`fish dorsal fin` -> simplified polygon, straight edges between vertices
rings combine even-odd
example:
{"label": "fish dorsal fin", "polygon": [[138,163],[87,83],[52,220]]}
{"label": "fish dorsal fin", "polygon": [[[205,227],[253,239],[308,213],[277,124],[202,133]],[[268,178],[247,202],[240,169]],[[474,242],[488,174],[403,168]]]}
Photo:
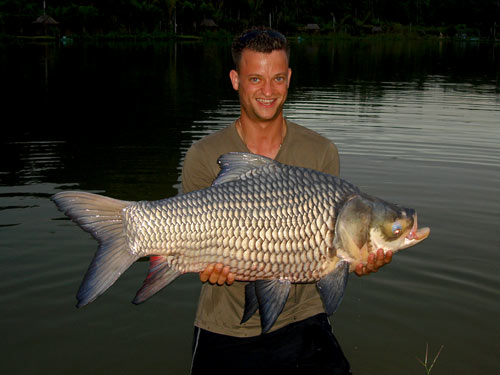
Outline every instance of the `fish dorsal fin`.
{"label": "fish dorsal fin", "polygon": [[271,159],[263,156],[249,153],[230,152],[232,153],[227,153],[220,156],[217,161],[221,169],[217,177],[214,181],[212,185],[218,185],[230,181],[238,180],[249,171],[261,167],[265,165],[278,163]]}

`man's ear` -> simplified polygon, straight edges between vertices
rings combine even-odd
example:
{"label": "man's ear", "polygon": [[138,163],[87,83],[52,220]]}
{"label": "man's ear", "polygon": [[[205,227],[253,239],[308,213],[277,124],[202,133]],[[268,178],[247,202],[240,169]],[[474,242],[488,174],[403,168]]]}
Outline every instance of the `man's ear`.
{"label": "man's ear", "polygon": [[288,77],[287,88],[289,88],[291,80],[292,72],[291,68],[288,68]]}
{"label": "man's ear", "polygon": [[233,89],[237,91],[239,87],[239,75],[237,71],[233,69],[234,70],[231,70],[229,74]]}

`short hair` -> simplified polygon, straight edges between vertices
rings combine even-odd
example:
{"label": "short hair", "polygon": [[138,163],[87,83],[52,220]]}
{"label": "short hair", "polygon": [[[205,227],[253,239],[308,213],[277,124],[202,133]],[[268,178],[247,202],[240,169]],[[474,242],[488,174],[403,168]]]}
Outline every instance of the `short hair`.
{"label": "short hair", "polygon": [[290,46],[285,36],[276,30],[260,26],[262,27],[256,27],[246,30],[241,34],[234,38],[231,48],[232,56],[235,70],[239,69],[242,53],[245,48],[256,52],[269,53],[275,50],[284,50],[289,61],[290,55]]}

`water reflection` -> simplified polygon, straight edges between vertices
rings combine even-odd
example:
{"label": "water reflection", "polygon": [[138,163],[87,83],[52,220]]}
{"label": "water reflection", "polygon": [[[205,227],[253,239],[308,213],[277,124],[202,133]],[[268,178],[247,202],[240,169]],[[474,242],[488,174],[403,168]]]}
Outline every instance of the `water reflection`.
{"label": "water reflection", "polygon": [[[183,156],[192,142],[232,122],[240,111],[227,75],[231,63],[227,44],[168,43],[79,46],[49,50],[47,91],[39,61],[42,51],[37,47],[0,46],[0,73],[9,96],[2,106],[6,118],[15,118],[0,141],[0,262],[4,279],[0,289],[7,359],[0,364],[4,373],[136,373],[168,367],[171,373],[187,373],[189,367],[192,325],[199,284],[195,276],[183,276],[158,296],[137,308],[129,303],[145,276],[147,264],[136,264],[97,302],[77,312],[73,306],[75,293],[95,249],[95,242],[58,212],[48,198],[64,188],[100,192],[122,199],[157,199],[177,194]],[[498,53],[494,45],[366,41],[294,43],[292,56],[293,80],[286,112],[289,119],[316,130],[336,142],[341,153],[341,175],[374,195],[417,208],[420,222],[432,228],[431,238],[419,247],[396,256],[394,263],[372,278],[352,278],[344,303],[332,319],[335,330],[357,374],[398,373],[420,374],[422,370],[415,357],[424,351],[426,341],[433,347],[446,346],[436,369],[448,373],[493,373],[498,367],[496,338],[500,263],[496,227],[500,187]],[[22,360],[28,351],[33,363]],[[143,362],[152,355],[161,360]]]}
{"label": "water reflection", "polygon": [[[400,82],[421,87],[430,77],[439,76],[452,83],[468,83],[474,86],[485,83],[494,85],[497,92],[499,88],[500,61],[497,44],[448,43],[441,41],[415,42],[404,40],[359,40],[350,40],[344,41],[340,40],[333,43],[326,41],[322,43],[300,43],[292,47],[291,67],[299,73],[294,75],[294,85],[301,87],[312,83],[315,87],[329,86],[332,82],[343,85],[348,90],[354,89],[365,91],[364,85],[355,85],[357,81],[382,83],[387,82]],[[379,85],[379,90],[383,92],[383,87]]]}

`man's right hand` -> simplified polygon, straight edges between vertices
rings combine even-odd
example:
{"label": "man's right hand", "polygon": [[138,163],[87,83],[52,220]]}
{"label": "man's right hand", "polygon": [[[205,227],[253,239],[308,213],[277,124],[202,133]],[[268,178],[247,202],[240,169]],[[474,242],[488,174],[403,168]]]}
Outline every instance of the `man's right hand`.
{"label": "man's right hand", "polygon": [[230,272],[230,267],[219,263],[217,264],[211,264],[206,267],[204,271],[200,272],[200,280],[203,282],[207,282],[214,284],[222,285],[225,283],[230,286],[234,281],[236,279],[234,274]]}

